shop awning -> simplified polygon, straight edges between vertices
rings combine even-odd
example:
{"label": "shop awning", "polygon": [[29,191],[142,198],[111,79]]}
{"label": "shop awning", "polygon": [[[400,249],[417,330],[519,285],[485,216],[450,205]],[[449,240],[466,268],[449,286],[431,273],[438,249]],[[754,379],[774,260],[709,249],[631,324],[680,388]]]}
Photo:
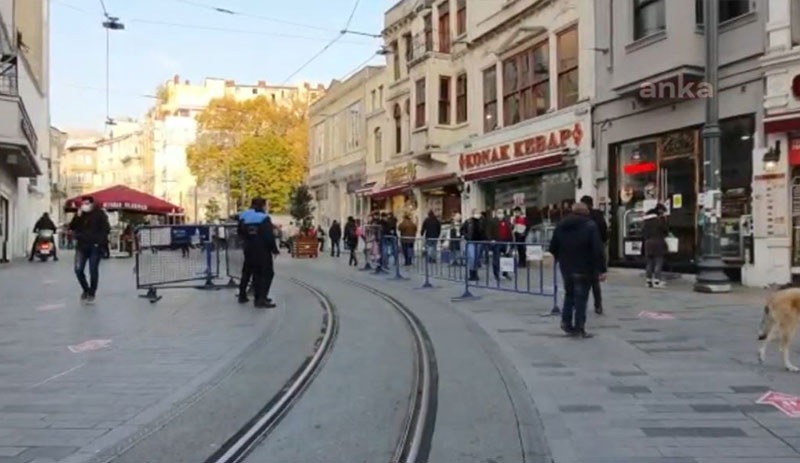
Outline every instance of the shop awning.
{"label": "shop awning", "polygon": [[166,201],[146,193],[122,185],[119,185],[94,192],[81,195],[67,200],[64,207],[65,211],[75,211],[80,206],[82,197],[87,196],[93,196],[96,205],[109,211],[118,211],[135,212],[144,214],[165,215],[175,215],[183,212],[182,208]]}
{"label": "shop awning", "polygon": [[388,187],[373,192],[370,196],[375,199],[385,198],[397,195],[404,192],[410,188],[411,184],[408,183],[404,184]]}
{"label": "shop awning", "polygon": [[559,165],[562,163],[562,154],[554,154],[511,164],[504,165],[474,172],[470,172],[463,175],[465,181],[485,180],[517,174]]}
{"label": "shop awning", "polygon": [[800,113],[793,113],[789,114],[765,118],[764,123],[764,129],[767,134],[800,131]]}
{"label": "shop awning", "polygon": [[452,184],[458,183],[458,177],[456,173],[447,173],[443,174],[435,175],[419,179],[414,182],[414,186],[425,188],[432,188],[444,186]]}
{"label": "shop awning", "polygon": [[376,183],[377,182],[369,182],[354,190],[352,193],[359,195],[364,195],[370,193],[373,189]]}

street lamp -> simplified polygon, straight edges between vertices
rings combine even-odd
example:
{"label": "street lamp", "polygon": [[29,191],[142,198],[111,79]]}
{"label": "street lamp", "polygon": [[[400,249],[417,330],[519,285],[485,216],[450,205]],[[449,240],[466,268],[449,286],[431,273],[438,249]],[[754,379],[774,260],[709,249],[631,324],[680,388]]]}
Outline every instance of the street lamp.
{"label": "street lamp", "polygon": [[106,124],[110,126],[115,125],[115,121],[110,117],[110,32],[124,30],[125,28],[124,24],[120,21],[118,17],[110,16],[106,13],[105,16],[106,20],[102,22],[102,26],[106,29]]}
{"label": "street lamp", "polygon": [[696,292],[713,293],[729,292],[731,288],[730,282],[724,272],[725,264],[721,257],[720,235],[721,199],[721,177],[720,143],[721,131],[719,124],[719,30],[719,0],[705,0],[704,5],[705,73],[707,83],[712,89],[711,95],[705,100],[705,124],[702,130],[703,142],[703,209],[701,254],[698,264],[698,271],[694,288]]}

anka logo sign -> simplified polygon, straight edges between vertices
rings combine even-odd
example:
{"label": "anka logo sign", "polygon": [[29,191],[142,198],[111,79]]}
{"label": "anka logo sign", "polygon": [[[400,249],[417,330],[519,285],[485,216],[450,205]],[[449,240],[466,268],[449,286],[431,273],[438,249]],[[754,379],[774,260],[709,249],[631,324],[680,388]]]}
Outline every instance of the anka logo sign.
{"label": "anka logo sign", "polygon": [[675,99],[683,100],[690,99],[706,99],[712,97],[714,90],[711,84],[702,81],[686,80],[682,75],[675,79],[656,82],[644,82],[639,87],[639,98],[650,100]]}

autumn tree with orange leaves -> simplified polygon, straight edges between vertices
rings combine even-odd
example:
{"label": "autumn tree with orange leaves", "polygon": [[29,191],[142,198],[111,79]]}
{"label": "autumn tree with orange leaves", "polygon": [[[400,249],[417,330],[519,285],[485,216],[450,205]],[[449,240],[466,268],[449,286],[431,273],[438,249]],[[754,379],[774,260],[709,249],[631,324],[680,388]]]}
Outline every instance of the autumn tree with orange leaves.
{"label": "autumn tree with orange leaves", "polygon": [[229,97],[213,100],[197,118],[198,130],[196,142],[187,148],[187,163],[200,185],[216,185],[229,188],[233,199],[245,198],[245,202],[256,196],[267,198],[271,211],[282,212],[287,209],[291,189],[303,181],[306,169],[308,134],[307,106],[303,102],[275,103],[263,96],[246,100],[238,100]]}

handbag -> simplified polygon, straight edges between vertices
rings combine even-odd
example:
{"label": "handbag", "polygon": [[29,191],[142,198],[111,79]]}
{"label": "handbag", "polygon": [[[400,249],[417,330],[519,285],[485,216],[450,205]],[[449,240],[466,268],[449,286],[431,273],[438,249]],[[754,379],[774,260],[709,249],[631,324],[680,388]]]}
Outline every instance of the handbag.
{"label": "handbag", "polygon": [[679,239],[673,235],[670,235],[665,238],[665,240],[667,247],[667,252],[670,253],[676,253],[678,252],[679,244]]}

